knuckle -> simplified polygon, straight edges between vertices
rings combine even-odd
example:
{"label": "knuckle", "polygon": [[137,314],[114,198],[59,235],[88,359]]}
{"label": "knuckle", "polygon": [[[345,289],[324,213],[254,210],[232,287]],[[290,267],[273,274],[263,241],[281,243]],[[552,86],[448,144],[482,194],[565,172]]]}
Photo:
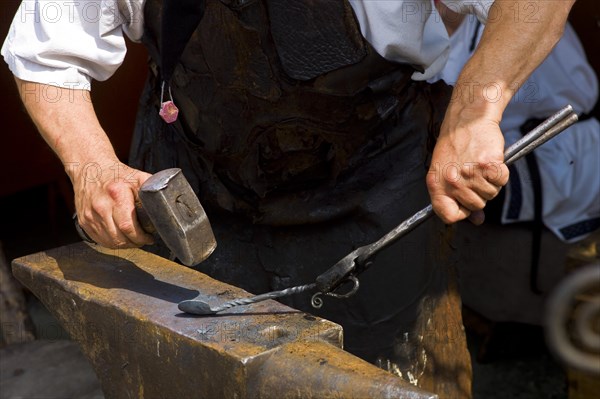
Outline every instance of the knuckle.
{"label": "knuckle", "polygon": [[447,185],[453,189],[457,190],[461,189],[463,185],[460,178],[453,178],[451,179],[447,179],[445,180]]}
{"label": "knuckle", "polygon": [[[109,212],[110,212],[111,208],[110,204],[109,204],[105,201],[95,201],[92,205],[90,210],[100,215],[104,215]],[[93,214],[91,211],[92,214],[91,218],[93,218]]]}
{"label": "knuckle", "polygon": [[482,169],[484,176],[488,181],[496,183],[501,183],[503,180],[504,182],[503,186],[508,180],[508,173],[509,175],[508,169],[505,164],[499,163],[488,163]]}
{"label": "knuckle", "polygon": [[429,190],[436,187],[438,180],[437,182],[437,177],[433,174],[435,173],[428,173],[426,177],[426,184]]}
{"label": "knuckle", "polygon": [[93,217],[93,214],[91,209],[90,208],[86,208],[85,210],[78,211],[77,217],[78,219],[79,224],[83,227],[89,224]]}
{"label": "knuckle", "polygon": [[78,221],[80,226],[88,233],[92,233],[96,230],[95,227],[95,221],[93,211],[90,209],[85,211],[80,215],[78,215]]}
{"label": "knuckle", "polygon": [[108,195],[109,195],[111,199],[116,200],[120,197],[125,189],[127,189],[127,185],[123,182],[117,181],[118,182],[113,182],[109,183],[106,187],[106,191]]}

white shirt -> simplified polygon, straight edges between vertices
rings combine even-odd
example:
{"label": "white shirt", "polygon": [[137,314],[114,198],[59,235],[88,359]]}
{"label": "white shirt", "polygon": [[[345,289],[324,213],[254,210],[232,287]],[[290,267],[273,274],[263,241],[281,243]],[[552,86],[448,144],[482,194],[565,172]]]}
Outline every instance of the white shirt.
{"label": "white shirt", "polygon": [[[122,63],[126,53],[124,34],[134,41],[140,41],[144,29],[143,12],[144,0],[88,0],[70,1],[24,0],[17,12],[1,51],[4,58],[13,74],[23,80],[77,89],[90,89],[91,79],[103,81],[109,78]],[[408,63],[422,67],[425,73],[415,72],[413,79],[426,80],[440,71],[447,60],[449,47],[449,38],[440,17],[431,0],[350,0],[364,37],[383,56],[389,60]],[[452,9],[462,13],[472,13],[484,21],[494,0],[442,0]]]}
{"label": "white shirt", "polygon": [[[600,125],[597,119],[592,118],[576,124],[535,150],[542,186],[542,219],[545,225],[564,241],[572,242],[585,237],[591,230],[600,226]],[[517,92],[504,112],[500,126],[508,146],[521,138],[520,126],[530,118],[545,118],[570,103],[578,114],[589,113],[598,99],[598,80],[572,27],[567,24],[563,36],[554,49]],[[506,187],[506,197],[502,219],[503,223],[508,223],[533,220],[533,193],[526,161],[522,160],[515,164],[519,177],[511,176],[511,181]],[[481,37],[482,28],[476,31],[477,21],[468,16],[451,38],[451,51],[447,65],[438,77],[450,84],[455,83],[461,70],[472,54],[471,46],[475,37],[475,45]],[[513,189],[518,189],[519,193],[513,196]]]}

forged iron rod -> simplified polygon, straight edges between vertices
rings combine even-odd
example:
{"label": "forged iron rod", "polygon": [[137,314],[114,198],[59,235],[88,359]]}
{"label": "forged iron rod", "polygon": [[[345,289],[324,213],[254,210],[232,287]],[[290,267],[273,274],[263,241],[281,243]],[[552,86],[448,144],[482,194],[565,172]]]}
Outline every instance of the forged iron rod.
{"label": "forged iron rod", "polygon": [[[568,105],[544,121],[522,138],[506,149],[504,153],[505,163],[507,167],[577,122],[578,118],[571,106]],[[252,297],[232,300],[213,308],[208,303],[198,300],[189,300],[179,303],[178,308],[187,313],[206,315],[213,314],[237,306],[246,305],[303,292],[317,288],[317,283],[304,285],[297,286],[282,290],[262,294]],[[362,256],[358,256],[356,261],[363,264],[368,258],[412,231],[434,215],[433,206],[430,204],[405,220],[378,240],[359,249],[364,249]]]}
{"label": "forged iron rod", "polygon": [[187,313],[200,314],[214,314],[233,307],[238,306],[251,304],[267,300],[295,294],[315,289],[316,287],[316,283],[298,286],[297,286],[278,291],[274,291],[247,298],[242,298],[229,301],[213,308],[208,303],[197,300],[188,300],[180,302],[178,305],[179,310]]}

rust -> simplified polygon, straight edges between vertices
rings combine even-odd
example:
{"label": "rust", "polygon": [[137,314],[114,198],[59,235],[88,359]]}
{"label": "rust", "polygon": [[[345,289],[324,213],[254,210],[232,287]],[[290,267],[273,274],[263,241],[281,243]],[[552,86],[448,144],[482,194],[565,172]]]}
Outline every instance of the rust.
{"label": "rust", "polygon": [[81,243],[27,256],[13,261],[13,274],[43,301],[73,338],[77,340],[94,367],[107,398],[147,397],[152,398],[173,397],[270,398],[302,397],[393,398],[432,398],[436,395],[424,392],[396,377],[342,350],[342,329],[338,324],[297,311],[274,301],[268,301],[227,311],[217,316],[197,317],[183,314],[177,308],[177,302],[199,296],[209,301],[219,297],[231,298],[249,296],[247,292],[214,280],[203,274],[141,250],[109,250]]}

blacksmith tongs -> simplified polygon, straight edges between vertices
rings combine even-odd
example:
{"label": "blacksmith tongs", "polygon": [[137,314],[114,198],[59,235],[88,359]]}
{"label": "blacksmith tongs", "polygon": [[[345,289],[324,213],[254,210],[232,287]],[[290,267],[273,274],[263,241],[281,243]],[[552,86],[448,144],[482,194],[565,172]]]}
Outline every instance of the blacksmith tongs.
{"label": "blacksmith tongs", "polygon": [[[410,232],[434,215],[432,205],[430,204],[401,223],[376,242],[359,247],[344,257],[329,269],[317,277],[314,283],[271,292],[252,297],[233,300],[214,307],[203,301],[196,299],[180,302],[178,306],[180,310],[188,313],[204,315],[213,314],[236,306],[245,305],[316,289],[318,291],[312,298],[311,303],[313,307],[320,308],[323,303],[321,295],[325,295],[337,298],[346,298],[355,294],[359,287],[358,275],[367,269],[371,264],[370,260],[374,255]],[[557,135],[579,120],[569,104],[546,120],[504,151],[504,163],[508,166]],[[343,293],[339,292],[341,286],[346,283],[351,283],[350,289]]]}

